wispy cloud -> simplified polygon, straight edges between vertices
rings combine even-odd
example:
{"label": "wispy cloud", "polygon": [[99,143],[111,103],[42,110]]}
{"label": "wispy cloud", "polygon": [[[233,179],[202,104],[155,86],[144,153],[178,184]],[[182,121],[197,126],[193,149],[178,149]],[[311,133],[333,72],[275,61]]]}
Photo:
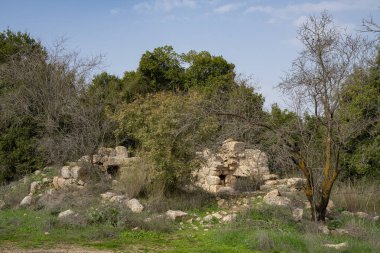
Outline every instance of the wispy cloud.
{"label": "wispy cloud", "polygon": [[237,3],[232,3],[234,4],[230,4],[222,5],[214,9],[214,12],[219,14],[223,14],[238,10],[241,6],[241,4]]}
{"label": "wispy cloud", "polygon": [[133,6],[133,9],[139,12],[158,11],[163,11],[168,12],[174,9],[183,8],[194,8],[198,5],[196,0],[155,0],[153,1],[147,1],[137,4]]}
{"label": "wispy cloud", "polygon": [[123,12],[125,10],[118,8],[114,8],[109,11],[111,15],[117,15]]}

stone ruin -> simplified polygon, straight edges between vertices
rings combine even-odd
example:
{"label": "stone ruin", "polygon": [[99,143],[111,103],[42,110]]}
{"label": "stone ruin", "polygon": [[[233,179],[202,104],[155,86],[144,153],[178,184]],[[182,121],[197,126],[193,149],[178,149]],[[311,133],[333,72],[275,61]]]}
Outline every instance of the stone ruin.
{"label": "stone ruin", "polygon": [[127,163],[138,158],[132,157],[124,146],[118,146],[114,148],[99,148],[93,156],[87,155],[82,157],[76,162],[71,162],[61,168],[60,175],[53,178],[53,185],[55,189],[58,189],[67,187],[74,186],[78,188],[83,188],[86,184],[86,179],[88,175],[88,172],[85,166],[82,165],[85,163],[91,163],[91,159],[94,165],[95,165],[111,179],[113,178],[117,178],[120,173],[122,169]]}
{"label": "stone ruin", "polygon": [[213,153],[207,149],[199,154],[205,159],[205,162],[201,168],[193,173],[195,185],[199,186],[205,190],[213,193],[224,192],[231,192],[235,191],[235,186],[238,181],[243,178],[250,178],[256,180],[260,180],[265,176],[269,175],[268,160],[265,153],[257,149],[245,149],[245,143],[232,140],[233,139],[225,140],[217,153]]}

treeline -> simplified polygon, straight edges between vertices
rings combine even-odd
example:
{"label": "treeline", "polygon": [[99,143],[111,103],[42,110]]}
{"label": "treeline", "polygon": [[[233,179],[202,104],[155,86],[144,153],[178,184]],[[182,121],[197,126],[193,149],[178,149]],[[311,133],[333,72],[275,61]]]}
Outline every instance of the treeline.
{"label": "treeline", "polygon": [[[143,158],[149,165],[152,183],[157,182],[167,190],[172,190],[190,180],[191,170],[199,164],[195,153],[205,147],[213,148],[227,138],[234,138],[256,146],[267,152],[270,157],[271,169],[281,171],[298,168],[294,158],[294,150],[305,148],[304,137],[309,136],[307,149],[311,167],[323,167],[325,129],[320,114],[306,111],[301,115],[295,111],[283,110],[274,104],[269,112],[263,109],[264,97],[257,93],[249,81],[237,75],[234,64],[228,62],[221,56],[214,56],[205,51],[200,52],[192,51],[179,55],[169,45],[143,53],[136,71],[127,71],[120,77],[103,72],[92,77],[92,73],[99,62],[97,58],[82,60],[75,53],[64,51],[61,45],[49,50],[28,34],[6,30],[0,34],[0,182],[10,182],[49,164],[57,164],[76,159],[85,154],[92,154],[100,146],[124,145]],[[362,122],[364,118],[369,124],[357,131],[353,138],[347,139],[342,147],[341,155],[337,161],[345,168],[343,174],[347,178],[380,175],[380,126],[379,122],[380,106],[380,54],[371,65],[356,66],[354,70],[346,75],[341,95],[340,111],[347,122]]]}

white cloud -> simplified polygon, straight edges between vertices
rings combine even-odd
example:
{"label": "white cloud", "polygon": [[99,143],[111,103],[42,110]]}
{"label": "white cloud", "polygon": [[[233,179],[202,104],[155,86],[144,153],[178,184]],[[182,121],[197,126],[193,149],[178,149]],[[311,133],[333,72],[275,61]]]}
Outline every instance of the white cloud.
{"label": "white cloud", "polygon": [[239,9],[241,5],[239,4],[228,4],[220,6],[215,9],[214,8],[214,12],[219,13],[217,14],[222,14],[234,11]]}
{"label": "white cloud", "polygon": [[119,8],[113,8],[115,9],[111,9],[110,12],[111,15],[116,15],[120,14],[123,10]]}
{"label": "white cloud", "polygon": [[194,8],[197,6],[197,2],[194,0],[155,0],[151,2],[148,2],[148,1],[137,4],[133,6],[133,10],[140,12],[157,11],[163,11],[168,12],[174,9],[181,8]]}

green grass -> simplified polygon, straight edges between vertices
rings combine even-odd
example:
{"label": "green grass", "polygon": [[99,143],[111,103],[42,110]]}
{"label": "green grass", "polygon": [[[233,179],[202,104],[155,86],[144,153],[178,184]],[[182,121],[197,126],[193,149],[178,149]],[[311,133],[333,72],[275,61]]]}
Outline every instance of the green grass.
{"label": "green grass", "polygon": [[50,248],[65,245],[74,245],[127,252],[240,252],[330,252],[322,245],[326,243],[336,243],[347,242],[349,246],[346,252],[379,252],[380,246],[378,239],[380,235],[379,223],[348,217],[343,217],[337,222],[330,222],[328,226],[355,229],[359,233],[355,235],[333,236],[316,234],[310,227],[315,226],[312,222],[304,221],[300,224],[291,221],[290,210],[283,208],[274,208],[264,206],[260,209],[252,209],[240,214],[235,222],[225,225],[215,225],[206,232],[201,228],[195,230],[188,225],[182,230],[172,230],[172,232],[162,232],[142,230],[132,230],[107,224],[77,225],[63,223],[57,220],[56,216],[46,211],[24,209],[12,210],[8,209],[0,211],[0,245],[14,245],[20,248]]}

